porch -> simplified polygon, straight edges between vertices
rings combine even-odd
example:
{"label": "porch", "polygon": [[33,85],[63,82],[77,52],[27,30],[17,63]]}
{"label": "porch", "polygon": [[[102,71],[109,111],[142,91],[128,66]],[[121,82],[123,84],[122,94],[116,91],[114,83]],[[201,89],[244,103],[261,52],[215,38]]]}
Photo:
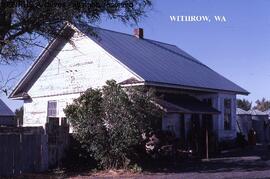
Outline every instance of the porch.
{"label": "porch", "polygon": [[191,150],[193,154],[201,158],[208,158],[210,153],[211,154],[218,150],[217,149],[217,144],[218,140],[216,130],[213,123],[214,123],[214,115],[219,115],[220,113],[218,110],[212,107],[212,100],[200,100],[192,96],[188,95],[175,95],[165,94],[162,99],[157,100],[157,104],[161,107],[164,112],[162,123],[162,130],[172,132],[175,136],[178,141],[178,147],[186,151]]}

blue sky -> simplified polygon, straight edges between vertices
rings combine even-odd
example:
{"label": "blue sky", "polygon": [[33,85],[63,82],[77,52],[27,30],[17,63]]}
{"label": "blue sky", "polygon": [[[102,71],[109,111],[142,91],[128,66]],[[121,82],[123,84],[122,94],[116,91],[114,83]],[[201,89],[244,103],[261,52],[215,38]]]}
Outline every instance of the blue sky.
{"label": "blue sky", "polygon": [[[145,38],[152,39],[168,43],[174,44],[186,51],[196,58],[216,71],[247,90],[251,93],[249,96],[239,96],[239,98],[245,98],[254,102],[257,99],[264,97],[270,99],[270,9],[270,1],[266,0],[246,1],[248,0],[172,0],[168,1],[160,0],[154,0],[153,9],[148,13],[148,17],[143,18],[139,24],[144,30]],[[104,19],[98,26],[113,30],[131,34],[135,26],[125,25],[118,21],[112,21]],[[171,22],[170,15],[197,16],[209,16],[212,22]],[[4,75],[14,70],[14,74],[23,74],[32,61],[30,60],[26,62],[14,64],[11,66],[0,66],[0,70]],[[2,95],[1,97],[13,110],[22,105],[22,102],[8,100]],[[214,16],[225,16],[227,22],[214,22]],[[37,50],[35,54],[40,53]]]}

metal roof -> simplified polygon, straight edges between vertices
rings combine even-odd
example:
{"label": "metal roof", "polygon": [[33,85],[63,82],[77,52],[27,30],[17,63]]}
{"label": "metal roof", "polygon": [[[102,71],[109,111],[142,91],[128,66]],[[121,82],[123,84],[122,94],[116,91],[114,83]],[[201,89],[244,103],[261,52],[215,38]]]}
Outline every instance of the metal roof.
{"label": "metal roof", "polygon": [[14,116],[14,114],[10,108],[0,99],[0,116]]}
{"label": "metal roof", "polygon": [[[165,86],[176,88],[183,88],[201,90],[225,91],[234,92],[240,94],[250,94],[246,90],[240,87],[208,67],[193,57],[176,46],[152,40],[141,38],[140,39],[135,36],[99,28],[95,28],[97,36],[94,36],[91,32],[87,32],[82,29],[77,29],[86,34],[89,38],[93,40],[124,65],[132,72],[143,80],[146,85]],[[9,97],[20,99],[27,91],[31,86],[35,80],[39,77],[39,73],[42,73],[48,63],[48,61],[56,55],[67,42],[60,38],[57,38],[50,43],[46,49],[51,49],[49,50],[44,50],[29,69],[13,90]],[[68,33],[73,27],[70,28],[65,27]]]}
{"label": "metal roof", "polygon": [[269,115],[270,115],[270,109],[267,110],[263,112],[266,113]]}
{"label": "metal roof", "polygon": [[265,112],[264,112],[254,109],[247,111],[252,115],[262,115],[266,116],[267,114],[267,116],[269,115]]}
{"label": "metal roof", "polygon": [[252,114],[248,111],[244,110],[240,108],[237,108],[236,113],[238,115],[250,115]]}
{"label": "metal roof", "polygon": [[157,99],[155,101],[158,105],[162,107],[162,109],[166,112],[177,113],[202,114],[219,114],[220,112],[216,109],[203,102],[192,96],[185,94],[163,94],[162,97],[163,98]]}
{"label": "metal roof", "polygon": [[263,112],[259,110],[255,109],[251,109],[247,111],[244,110],[240,108],[237,108],[236,113],[238,115],[245,115],[260,116],[266,116],[270,114],[267,112],[268,111]]}
{"label": "metal roof", "polygon": [[92,39],[108,52],[139,76],[143,78],[146,82],[150,82],[162,84],[176,85],[190,87],[212,89],[217,90],[230,91],[242,94],[248,94],[248,92],[244,89],[214,71],[176,46],[143,38],[138,38],[132,35],[117,32],[98,28],[96,28],[97,37],[90,34],[87,36]]}

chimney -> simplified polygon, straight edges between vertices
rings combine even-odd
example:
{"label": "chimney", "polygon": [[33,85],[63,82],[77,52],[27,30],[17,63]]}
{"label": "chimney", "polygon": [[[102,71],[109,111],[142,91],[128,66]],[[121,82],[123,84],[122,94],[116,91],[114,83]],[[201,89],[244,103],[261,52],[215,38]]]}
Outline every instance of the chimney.
{"label": "chimney", "polygon": [[138,38],[143,38],[144,36],[143,29],[141,28],[138,28],[134,29],[134,36]]}

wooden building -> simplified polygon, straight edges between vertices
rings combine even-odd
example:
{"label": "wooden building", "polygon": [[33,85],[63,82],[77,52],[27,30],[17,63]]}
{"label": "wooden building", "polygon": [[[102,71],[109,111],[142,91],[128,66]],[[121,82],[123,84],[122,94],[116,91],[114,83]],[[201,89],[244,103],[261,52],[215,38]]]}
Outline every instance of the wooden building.
{"label": "wooden building", "polygon": [[98,36],[91,36],[88,32],[69,25],[63,29],[63,33],[69,34],[75,44],[72,45],[65,40],[59,37],[52,41],[36,60],[12,92],[10,98],[24,101],[24,126],[59,126],[67,124],[63,110],[74,99],[78,97],[88,88],[99,88],[105,84],[105,81],[113,79],[124,86],[136,86],[143,85],[154,89],[164,97],[158,102],[163,109],[164,113],[162,125],[163,130],[170,130],[174,132],[178,138],[186,140],[191,133],[198,133],[197,128],[201,129],[208,126],[209,132],[216,136],[219,141],[226,140],[230,140],[236,138],[236,95],[241,94],[248,95],[247,91],[237,85],[216,72],[201,62],[179,48],[177,46],[144,38],[143,30],[139,29],[135,30],[133,35],[97,28],[93,28]]}

